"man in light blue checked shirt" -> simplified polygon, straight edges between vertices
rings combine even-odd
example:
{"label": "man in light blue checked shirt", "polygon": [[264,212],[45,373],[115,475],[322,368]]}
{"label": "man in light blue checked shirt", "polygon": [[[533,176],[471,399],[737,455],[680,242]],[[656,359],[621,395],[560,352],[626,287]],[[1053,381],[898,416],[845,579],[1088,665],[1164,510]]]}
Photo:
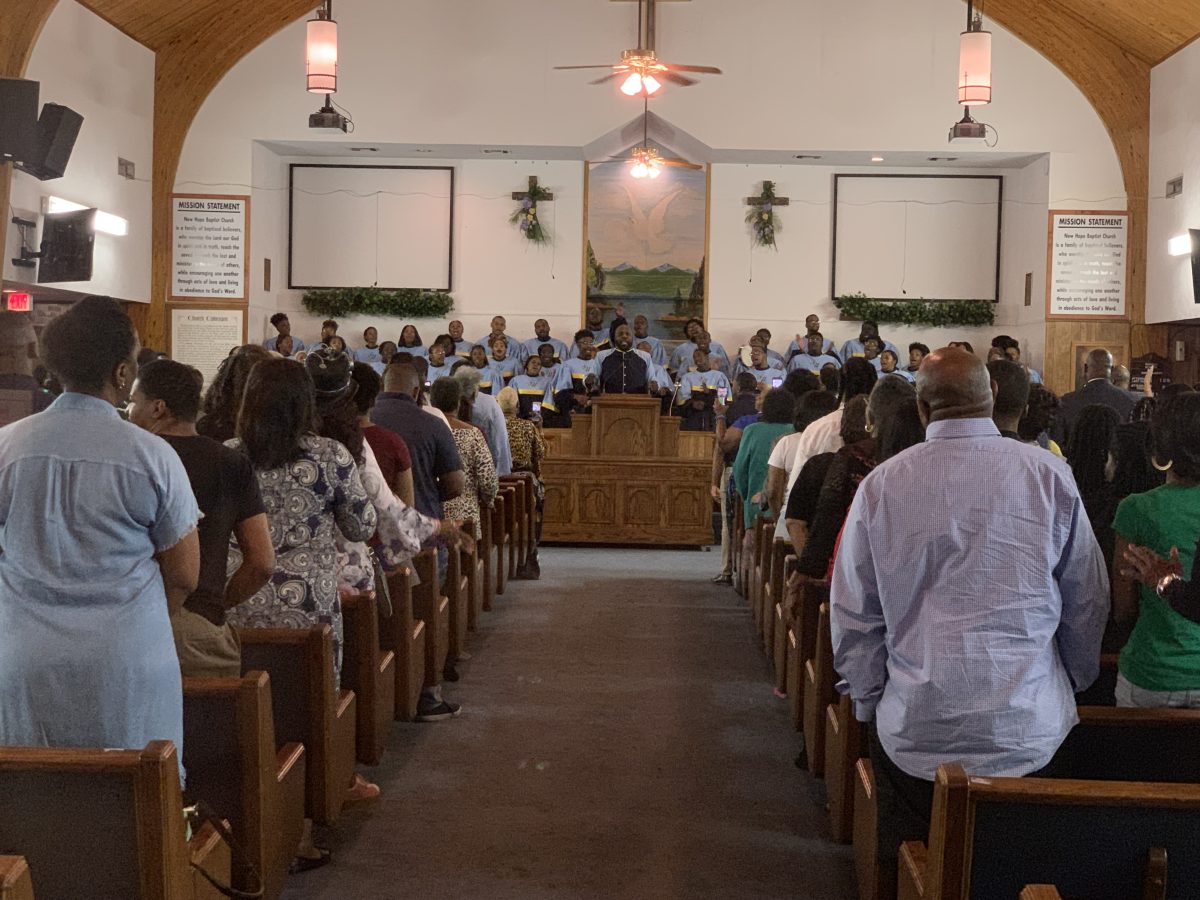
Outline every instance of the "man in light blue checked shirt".
{"label": "man in light blue checked shirt", "polygon": [[1042,775],[1077,719],[1074,696],[1097,678],[1101,640],[1109,609],[1109,582],[1101,554],[1068,465],[1039,448],[1003,438],[991,420],[994,387],[982,361],[962,350],[946,348],[926,357],[917,377],[918,407],[927,428],[926,440],[878,466],[862,482],[847,517],[831,586],[831,627],[839,691],[851,695],[859,721],[876,723],[871,752],[879,801],[879,868],[894,876],[900,841],[923,839],[928,833],[933,781],[939,763],[959,762],[974,776]]}

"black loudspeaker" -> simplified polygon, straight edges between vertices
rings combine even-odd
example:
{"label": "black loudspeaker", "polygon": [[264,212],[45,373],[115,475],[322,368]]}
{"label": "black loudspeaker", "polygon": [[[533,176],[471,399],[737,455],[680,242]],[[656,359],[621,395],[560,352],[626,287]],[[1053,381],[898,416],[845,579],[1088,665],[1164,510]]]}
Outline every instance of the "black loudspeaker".
{"label": "black loudspeaker", "polygon": [[39,92],[39,82],[20,79],[0,78],[0,162],[23,161],[34,158],[37,151],[37,115]]}
{"label": "black loudspeaker", "polygon": [[33,157],[17,164],[18,168],[43,181],[62,177],[64,173],[83,122],[83,117],[69,108],[48,102],[43,108],[37,123],[37,147]]}

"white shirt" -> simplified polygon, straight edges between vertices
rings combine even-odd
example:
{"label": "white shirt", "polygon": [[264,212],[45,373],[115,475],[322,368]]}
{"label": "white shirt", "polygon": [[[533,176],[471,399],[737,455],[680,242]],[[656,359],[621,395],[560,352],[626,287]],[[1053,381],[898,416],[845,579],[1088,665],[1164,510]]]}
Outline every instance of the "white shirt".
{"label": "white shirt", "polygon": [[[803,432],[787,436],[777,444],[769,461],[769,465],[775,465],[788,471],[788,480],[783,497],[783,505],[785,509],[789,498],[800,471],[810,459],[823,453],[835,452],[844,445],[840,433],[843,408],[839,408],[812,423]],[[790,467],[778,465],[775,455],[783,441],[794,441],[794,448],[790,452]],[[777,520],[775,536],[785,540],[789,538],[785,523],[785,515],[780,515]],[[780,461],[787,462],[787,457],[781,454]],[[789,452],[785,448],[784,455]]]}

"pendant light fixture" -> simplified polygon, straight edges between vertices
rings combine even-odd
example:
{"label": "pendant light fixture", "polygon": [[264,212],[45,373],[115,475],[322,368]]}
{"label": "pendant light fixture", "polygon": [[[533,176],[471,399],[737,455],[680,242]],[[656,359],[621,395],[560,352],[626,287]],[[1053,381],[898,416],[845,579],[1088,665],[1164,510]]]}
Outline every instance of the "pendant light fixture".
{"label": "pendant light fixture", "polygon": [[332,19],[332,0],[327,0],[317,12],[317,18],[307,21],[307,89],[309,93],[328,94],[336,92],[338,55],[337,23]]}
{"label": "pendant light fixture", "polygon": [[969,107],[989,104],[992,98],[991,50],[991,33],[982,29],[982,14],[976,11],[974,2],[967,0],[967,29],[960,36],[960,50],[958,100],[961,105]]}

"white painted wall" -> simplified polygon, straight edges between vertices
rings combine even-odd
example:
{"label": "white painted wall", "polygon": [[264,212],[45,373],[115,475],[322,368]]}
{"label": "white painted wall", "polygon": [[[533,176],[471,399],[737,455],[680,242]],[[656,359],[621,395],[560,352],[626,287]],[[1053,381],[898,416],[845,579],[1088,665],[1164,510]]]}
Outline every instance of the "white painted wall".
{"label": "white painted wall", "polygon": [[[95,247],[93,280],[85,283],[64,283],[55,287],[108,295],[127,300],[148,302],[150,293],[151,238],[150,233],[154,57],[148,50],[72,0],[61,0],[50,16],[32,55],[26,77],[40,82],[40,101],[64,104],[85,117],[64,178],[42,182],[20,171],[13,172],[12,206],[40,213],[43,196],[53,195],[119,215],[129,221],[129,234],[121,237],[98,233]],[[118,156],[133,161],[137,168],[137,182],[117,176]],[[28,281],[27,270],[14,268],[5,253],[4,278]]]}
{"label": "white painted wall", "polygon": [[[297,298],[281,291],[283,252],[276,247],[274,297],[261,291],[261,250],[278,213],[265,210],[284,182],[267,182],[260,140],[338,140],[350,145],[398,143],[581,147],[631,119],[637,107],[610,88],[587,87],[588,73],[554,72],[553,65],[607,61],[633,42],[633,5],[592,0],[495,0],[485,4],[342,0],[336,13],[341,27],[341,103],[355,114],[358,130],[351,136],[309,131],[306,120],[320,100],[303,92],[303,24],[294,24],[253,52],[225,77],[198,115],[183,154],[177,189],[240,192],[254,184],[255,276],[251,331],[275,308],[296,309]],[[727,73],[688,90],[668,89],[654,104],[656,113],[715,149],[919,152],[946,155],[946,130],[960,113],[955,101],[957,46],[965,15],[960,0],[871,1],[835,4],[813,0],[759,0],[753,5],[695,0],[661,5],[659,54],[671,61],[720,65]],[[1029,361],[1039,363],[1044,303],[1046,208],[1124,209],[1120,168],[1106,131],[1086,100],[1056,68],[1006,32],[996,29],[994,44],[995,101],[981,117],[999,130],[999,151],[1048,155],[1012,178],[1029,200],[1007,201],[1000,319],[1006,331],[1031,342]],[[838,340],[857,328],[838,322],[829,298],[829,172],[827,168],[724,164],[713,167],[710,323],[717,340],[736,345],[761,322],[782,336],[815,309]],[[582,214],[571,176],[552,167],[542,182],[557,192],[555,250],[522,249],[505,221],[513,201],[461,198],[455,293],[469,332],[483,333],[495,311],[510,313],[510,331],[525,335],[540,311],[564,334],[578,322]],[[741,200],[766,176],[777,182],[781,193],[812,201],[788,207],[779,253],[750,252]],[[504,196],[522,186],[534,163],[459,162],[462,186],[477,178],[483,196]],[[1024,272],[1034,272],[1034,305],[1023,307]],[[923,335],[931,345],[959,336],[986,345],[964,329],[956,334]],[[893,340],[907,342],[906,329],[896,329]]]}
{"label": "white painted wall", "polygon": [[[1151,121],[1146,322],[1157,323],[1200,317],[1200,307],[1194,300],[1189,257],[1171,257],[1167,251],[1167,240],[1192,228],[1200,228],[1200,113],[1196,101],[1196,85],[1200,83],[1200,44],[1191,44],[1151,70]],[[1164,195],[1167,180],[1181,175],[1184,180],[1183,195],[1171,199]]]}

